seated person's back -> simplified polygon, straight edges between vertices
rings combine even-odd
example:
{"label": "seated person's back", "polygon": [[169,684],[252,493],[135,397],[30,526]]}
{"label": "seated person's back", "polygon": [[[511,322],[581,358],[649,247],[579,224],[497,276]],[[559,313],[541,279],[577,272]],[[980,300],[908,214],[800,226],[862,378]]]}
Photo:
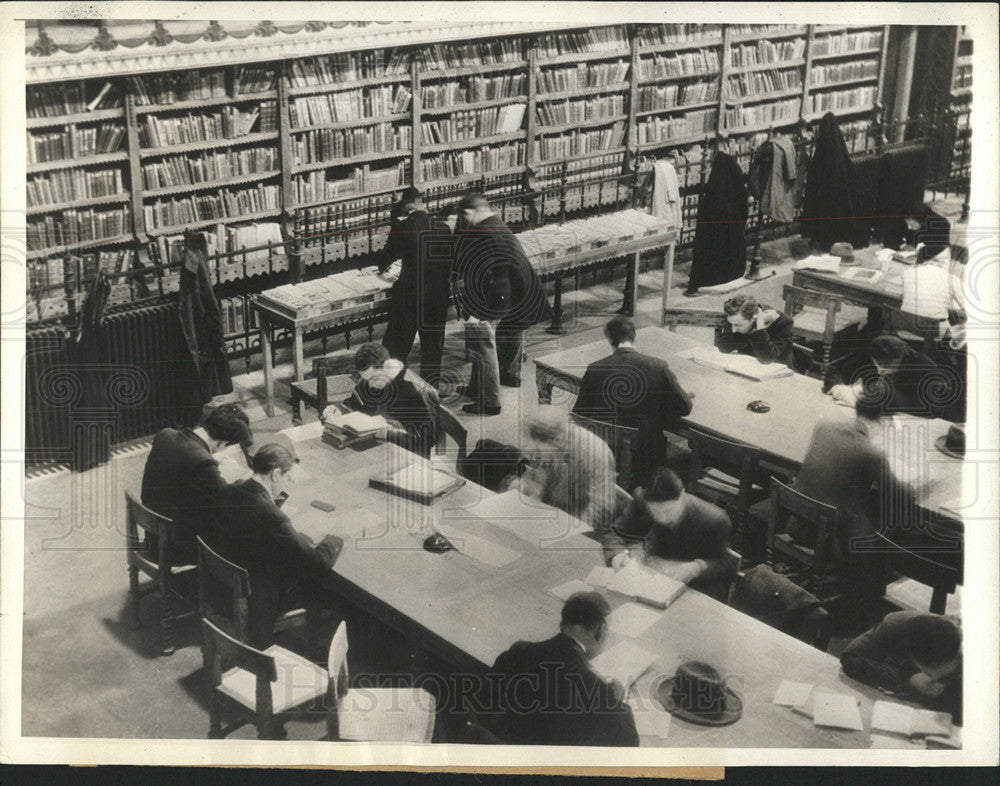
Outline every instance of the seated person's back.
{"label": "seated person's back", "polygon": [[638,746],[638,738],[631,709],[622,699],[623,687],[603,680],[590,669],[589,662],[602,648],[606,631],[605,619],[610,610],[606,600],[596,591],[572,595],[563,607],[559,634],[543,642],[519,641],[496,659],[482,695],[480,721],[505,742],[516,744],[543,745]]}

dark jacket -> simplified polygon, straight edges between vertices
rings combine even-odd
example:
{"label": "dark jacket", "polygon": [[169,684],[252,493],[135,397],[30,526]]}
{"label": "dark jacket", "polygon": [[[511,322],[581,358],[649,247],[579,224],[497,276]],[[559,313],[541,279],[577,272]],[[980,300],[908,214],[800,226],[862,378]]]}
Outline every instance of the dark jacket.
{"label": "dark jacket", "polygon": [[539,279],[515,236],[498,216],[490,215],[479,224],[456,232],[454,268],[461,307],[465,313],[482,320],[497,321],[504,327],[523,330],[551,318],[551,309]]}
{"label": "dark jacket", "polygon": [[793,142],[786,137],[778,137],[765,141],[754,153],[748,177],[749,192],[760,201],[762,212],[776,220],[788,222],[794,220],[799,192],[796,164],[797,155]]}
{"label": "dark jacket", "polygon": [[394,379],[382,389],[375,389],[365,381],[361,380],[345,403],[353,409],[372,415],[379,414],[398,423],[406,431],[408,439],[403,440],[404,447],[424,456],[429,456],[432,448],[436,444],[437,426],[437,413],[440,405],[437,391],[404,366]]}
{"label": "dark jacket", "polygon": [[219,495],[220,514],[209,534],[210,545],[222,556],[247,570],[250,584],[249,615],[251,645],[261,649],[269,646],[272,640],[274,623],[282,608],[282,597],[293,583],[306,583],[321,587],[328,577],[334,558],[334,549],[327,539],[315,546],[308,537],[296,531],[287,516],[274,504],[265,488],[252,478],[225,487]]}
{"label": "dark jacket", "polygon": [[718,343],[719,351],[726,353],[739,352],[743,354],[752,355],[763,364],[778,362],[791,366],[792,357],[793,329],[794,323],[791,317],[778,311],[778,317],[763,330],[754,330],[745,334],[737,333],[727,321]]}
{"label": "dark jacket", "polygon": [[[97,274],[83,301],[76,328],[67,340],[67,354],[72,365],[70,370],[79,386],[80,396],[66,408],[82,413],[82,420],[96,420],[86,415],[88,410],[94,413],[107,412],[110,405],[108,381],[115,358],[108,357],[107,342],[104,337],[103,323],[111,286],[104,271],[100,270]],[[82,471],[109,460],[111,448],[111,429],[98,427],[71,431],[72,466],[75,471]],[[119,362],[126,363],[124,358]]]}
{"label": "dark jacket", "polygon": [[739,278],[744,275],[746,267],[745,227],[748,214],[747,192],[743,172],[735,159],[725,153],[717,153],[713,162],[711,173],[699,201],[689,288],[722,284]]}
{"label": "dark jacket", "polygon": [[897,694],[939,711],[951,712],[955,723],[962,724],[962,666],[950,677],[945,680],[946,690],[940,697],[926,697],[912,690],[908,681],[919,670],[909,655],[909,645],[913,638],[912,630],[915,621],[926,615],[922,612],[907,610],[888,614],[880,623],[851,642],[841,655],[841,664],[847,676],[876,688]]}
{"label": "dark jacket", "polygon": [[604,551],[607,562],[630,546],[644,543],[646,556],[668,560],[689,561],[700,559],[707,563],[707,570],[688,586],[724,601],[730,581],[736,573],[736,566],[728,553],[731,535],[731,523],[728,515],[718,507],[691,495],[686,495],[687,504],[679,522],[669,528],[659,524],[654,520],[643,497],[642,490],[638,489],[628,507],[604,536]]}
{"label": "dark jacket", "polygon": [[825,252],[834,242],[851,242],[855,231],[855,215],[851,198],[850,157],[836,117],[832,112],[827,112],[821,119],[818,127],[812,159],[809,165],[801,219],[801,233],[803,237],[815,240]]}
{"label": "dark jacket", "polygon": [[405,219],[393,221],[380,269],[382,273],[395,259],[401,259],[400,274],[391,291],[392,309],[412,318],[419,316],[421,326],[442,325],[446,322],[450,293],[449,284],[452,260],[450,234],[446,225],[433,219],[426,211],[413,211]]}
{"label": "dark jacket", "polygon": [[620,347],[608,356],[589,365],[582,379],[580,391],[572,412],[592,419],[639,429],[632,470],[638,475],[665,463],[667,441],[663,430],[678,431],[681,418],[691,413],[692,402],[665,361],[641,353],[631,347]]}
{"label": "dark jacket", "polygon": [[859,370],[858,374],[870,395],[882,403],[882,412],[886,414],[900,413],[924,417],[937,417],[947,419],[951,413],[955,398],[964,395],[964,391],[957,391],[952,388],[959,383],[951,369],[940,368],[930,357],[906,347],[899,370],[889,375],[880,375],[874,365],[868,365]]}
{"label": "dark jacket", "polygon": [[908,232],[904,217],[911,211],[914,204],[922,203],[929,150],[925,144],[909,144],[884,152],[880,157],[878,197],[876,214],[880,218],[875,222],[882,242],[887,248],[898,249]]}
{"label": "dark jacket", "polygon": [[195,537],[205,533],[218,513],[220,495],[226,484],[219,471],[219,466],[205,442],[190,429],[165,428],[155,435],[145,466],[142,480],[141,499],[144,505],[158,513],[174,520],[178,548],[185,549],[188,557],[195,554],[193,544]]}
{"label": "dark jacket", "polygon": [[180,272],[178,311],[182,330],[194,368],[194,383],[190,388],[193,405],[206,403],[216,396],[231,393],[233,389],[223,338],[224,332],[221,319],[221,309],[213,291],[206,253],[195,241],[185,241],[184,263]]}
{"label": "dark jacket", "polygon": [[614,697],[611,687],[592,671],[580,645],[569,636],[561,633],[550,639],[540,642],[518,642],[498,657],[493,666],[482,703],[480,720],[505,742],[515,744],[544,745],[637,746],[639,741],[631,708]]}

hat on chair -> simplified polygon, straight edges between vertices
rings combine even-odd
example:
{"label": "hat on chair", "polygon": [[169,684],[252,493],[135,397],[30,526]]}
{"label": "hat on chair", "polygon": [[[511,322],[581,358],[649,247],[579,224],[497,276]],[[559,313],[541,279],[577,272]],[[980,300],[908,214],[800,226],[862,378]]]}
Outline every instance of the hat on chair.
{"label": "hat on chair", "polygon": [[850,243],[843,242],[833,243],[830,252],[831,256],[841,257],[841,264],[852,264],[854,261],[854,249]]}
{"label": "hat on chair", "polygon": [[742,716],[743,700],[733,691],[726,687],[722,678],[716,670],[708,664],[696,661],[688,661],[679,666],[673,678],[663,682],[657,687],[657,698],[666,711],[682,720],[701,725],[720,726],[732,724]]}

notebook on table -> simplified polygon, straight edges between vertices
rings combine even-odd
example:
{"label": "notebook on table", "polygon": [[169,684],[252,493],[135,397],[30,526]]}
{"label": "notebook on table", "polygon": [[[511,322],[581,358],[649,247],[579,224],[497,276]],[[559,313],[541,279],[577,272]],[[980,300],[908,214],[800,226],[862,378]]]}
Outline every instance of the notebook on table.
{"label": "notebook on table", "polygon": [[910,707],[892,702],[879,700],[874,703],[871,724],[872,730],[909,737],[928,736],[950,737],[952,733],[952,716],[948,713]]}
{"label": "notebook on table", "polygon": [[466,481],[440,468],[421,462],[413,462],[397,469],[375,475],[369,479],[369,486],[408,499],[429,505],[435,500],[463,486]]}
{"label": "notebook on table", "polygon": [[639,567],[630,567],[617,571],[607,584],[607,590],[661,610],[665,609],[685,591],[687,585],[660,573]]}
{"label": "notebook on table", "polygon": [[692,361],[698,364],[721,370],[756,381],[762,381],[791,376],[795,373],[782,363],[762,364],[753,356],[738,354],[726,354],[712,348],[700,347],[685,350],[676,354],[680,357]]}

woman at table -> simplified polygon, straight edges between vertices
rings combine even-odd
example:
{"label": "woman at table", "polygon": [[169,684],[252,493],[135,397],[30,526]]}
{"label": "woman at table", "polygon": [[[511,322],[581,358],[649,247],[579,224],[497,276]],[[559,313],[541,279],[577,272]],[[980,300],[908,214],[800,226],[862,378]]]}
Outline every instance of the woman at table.
{"label": "woman at table", "polygon": [[776,362],[791,366],[792,354],[792,333],[793,321],[788,315],[758,303],[754,296],[738,295],[727,300],[723,307],[726,317],[726,325],[718,343],[719,351],[726,353],[740,353],[754,356],[760,363],[767,364]]}
{"label": "woman at table", "polygon": [[385,417],[388,422],[387,439],[428,458],[436,441],[437,427],[437,414],[440,404],[437,391],[425,381],[408,369],[402,361],[392,358],[385,347],[376,343],[366,343],[359,348],[355,356],[355,367],[360,378],[352,394],[342,405],[347,409]]}

